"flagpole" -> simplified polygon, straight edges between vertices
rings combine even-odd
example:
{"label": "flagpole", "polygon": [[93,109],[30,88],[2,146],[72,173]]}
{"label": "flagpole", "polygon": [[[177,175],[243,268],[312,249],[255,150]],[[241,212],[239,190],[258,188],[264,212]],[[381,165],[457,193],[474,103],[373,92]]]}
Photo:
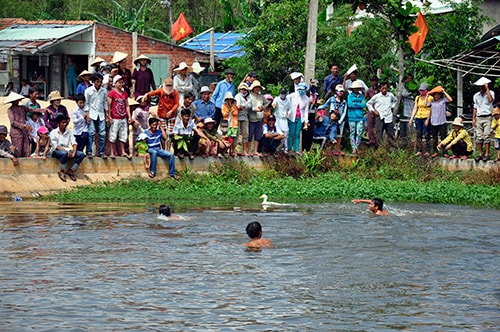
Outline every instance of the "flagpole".
{"label": "flagpole", "polygon": [[214,31],[213,27],[210,31],[210,67],[212,71],[215,71],[215,67],[214,50]]}

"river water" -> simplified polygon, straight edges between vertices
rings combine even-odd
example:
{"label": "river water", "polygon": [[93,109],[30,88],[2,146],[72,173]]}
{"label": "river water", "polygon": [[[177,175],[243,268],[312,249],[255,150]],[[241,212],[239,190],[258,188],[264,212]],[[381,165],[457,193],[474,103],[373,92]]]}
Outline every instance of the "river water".
{"label": "river water", "polygon": [[[195,209],[177,208],[183,219],[159,220],[153,205],[71,205],[25,202],[0,202],[0,331],[286,331],[456,331],[460,330],[495,331],[500,330],[500,211],[441,205],[389,204],[390,216],[376,217],[369,214],[366,205],[338,204],[301,205],[263,210],[259,206]],[[244,230],[249,221],[259,221],[263,226],[264,236],[273,240],[274,248],[253,252],[241,245],[248,240]]]}

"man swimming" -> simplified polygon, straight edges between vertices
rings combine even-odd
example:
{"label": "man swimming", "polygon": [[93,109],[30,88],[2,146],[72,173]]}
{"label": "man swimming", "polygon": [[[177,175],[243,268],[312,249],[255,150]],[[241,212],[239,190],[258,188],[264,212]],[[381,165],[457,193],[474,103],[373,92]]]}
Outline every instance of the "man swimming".
{"label": "man swimming", "polygon": [[355,204],[364,203],[370,204],[369,205],[369,210],[375,214],[378,215],[387,215],[390,213],[382,207],[384,203],[383,200],[379,198],[374,198],[373,200],[367,199],[355,199],[351,201]]}

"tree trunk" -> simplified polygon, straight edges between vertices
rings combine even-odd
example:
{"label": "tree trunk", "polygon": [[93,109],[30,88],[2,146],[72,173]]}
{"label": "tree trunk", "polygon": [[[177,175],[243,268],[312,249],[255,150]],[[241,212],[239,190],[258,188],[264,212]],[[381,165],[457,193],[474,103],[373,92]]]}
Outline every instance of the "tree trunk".
{"label": "tree trunk", "polygon": [[399,113],[399,108],[402,97],[402,93],[404,85],[404,84],[403,80],[405,75],[404,60],[404,51],[403,44],[405,41],[404,35],[400,33],[398,35],[399,42],[397,43],[398,65],[398,80],[396,97],[397,99],[396,107],[394,108],[393,113],[395,114]]}

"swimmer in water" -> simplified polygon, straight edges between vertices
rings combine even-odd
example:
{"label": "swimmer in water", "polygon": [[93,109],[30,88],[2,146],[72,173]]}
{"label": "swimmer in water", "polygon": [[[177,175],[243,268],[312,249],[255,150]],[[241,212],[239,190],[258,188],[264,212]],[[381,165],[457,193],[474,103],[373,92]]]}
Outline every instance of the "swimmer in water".
{"label": "swimmer in water", "polygon": [[383,208],[383,200],[379,198],[374,198],[373,200],[367,199],[355,199],[351,201],[355,204],[364,203],[370,204],[369,205],[369,210],[375,214],[378,215],[388,215],[389,213],[388,211]]}
{"label": "swimmer in water", "polygon": [[169,206],[162,204],[164,205],[160,205],[159,209],[158,218],[161,219],[167,220],[174,219],[180,219],[181,217],[177,215],[172,215],[172,210]]}
{"label": "swimmer in water", "polygon": [[247,243],[244,244],[245,246],[253,248],[265,248],[272,247],[272,243],[269,239],[265,238],[262,238],[262,227],[260,223],[258,222],[252,222],[247,225],[246,230],[248,236],[250,237],[251,241]]}

